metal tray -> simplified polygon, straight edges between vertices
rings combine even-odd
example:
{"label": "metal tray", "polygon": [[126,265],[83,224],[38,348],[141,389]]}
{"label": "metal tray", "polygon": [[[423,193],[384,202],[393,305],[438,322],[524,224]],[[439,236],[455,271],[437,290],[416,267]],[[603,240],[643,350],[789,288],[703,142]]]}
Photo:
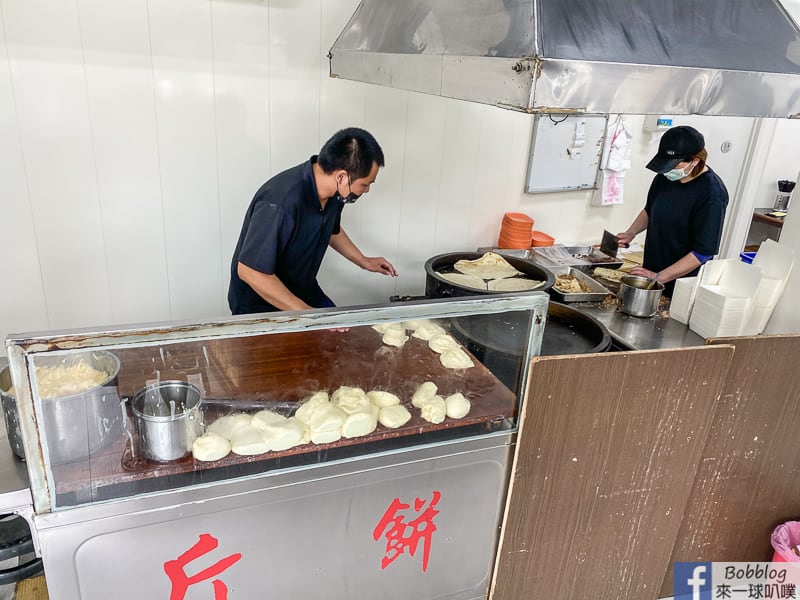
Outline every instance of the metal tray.
{"label": "metal tray", "polygon": [[563,275],[571,275],[588,287],[592,291],[588,292],[574,293],[563,293],[552,286],[548,291],[553,298],[566,303],[571,302],[592,302],[603,301],[611,292],[611,291],[587,275],[581,270],[574,267],[553,267],[549,269],[557,277]]}
{"label": "metal tray", "polygon": [[569,266],[587,273],[595,267],[600,266],[611,268],[617,268],[623,264],[622,260],[617,258],[613,258],[601,252],[596,248],[592,246],[565,246],[559,247],[561,251],[570,255],[572,257],[568,263],[562,262],[552,256],[554,247],[532,248],[532,257],[534,261],[545,266],[562,267]]}

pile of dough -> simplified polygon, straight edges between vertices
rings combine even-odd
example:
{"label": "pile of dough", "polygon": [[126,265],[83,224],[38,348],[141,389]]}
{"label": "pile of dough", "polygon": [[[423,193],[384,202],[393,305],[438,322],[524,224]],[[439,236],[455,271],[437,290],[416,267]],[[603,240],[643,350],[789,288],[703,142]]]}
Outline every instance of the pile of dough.
{"label": "pile of dough", "polygon": [[267,429],[268,427],[272,427],[284,425],[289,419],[285,416],[269,410],[262,410],[253,415],[251,423],[252,426],[259,429]]}
{"label": "pile of dough", "polygon": [[371,403],[379,409],[400,404],[400,398],[396,395],[389,392],[377,390],[372,390],[374,391],[367,392],[367,396]]}
{"label": "pile of dough", "polygon": [[456,393],[445,398],[446,412],[447,417],[458,419],[465,417],[469,412],[471,408],[471,405],[468,399],[461,393]]}
{"label": "pile of dough", "polygon": [[405,330],[401,327],[396,327],[392,326],[386,330],[382,337],[382,342],[387,345],[402,348],[409,338],[405,333]]}
{"label": "pile of dough", "polygon": [[404,406],[398,404],[384,407],[380,409],[378,420],[380,424],[388,428],[398,428],[406,424],[411,419],[412,415]]}
{"label": "pile of dough", "polygon": [[310,438],[314,444],[329,443],[339,440],[341,436],[341,428],[347,419],[348,415],[344,412],[335,406],[332,402],[319,404],[314,410],[309,422]]}
{"label": "pile of dough", "polygon": [[516,291],[525,291],[534,289],[544,284],[544,282],[535,280],[515,277],[509,278],[494,279],[488,282],[488,289],[492,291],[505,291],[509,292]]}
{"label": "pile of dough", "polygon": [[427,381],[418,387],[412,397],[412,407],[421,408],[428,399],[436,395],[438,388],[435,383],[431,381]]}
{"label": "pile of dough", "polygon": [[271,451],[282,451],[287,450],[295,446],[302,444],[305,437],[305,424],[293,417],[287,419],[283,423],[270,426],[263,430],[263,434]]}
{"label": "pile of dough", "polygon": [[436,424],[438,424],[444,421],[446,414],[446,404],[444,399],[439,395],[435,395],[426,399],[420,409],[422,418],[427,421]]}
{"label": "pile of dough", "polygon": [[366,393],[359,387],[341,386],[331,395],[331,403],[348,415],[356,413],[369,411],[370,405],[370,401]]}
{"label": "pile of dough", "polygon": [[498,279],[517,276],[521,273],[516,269],[501,256],[492,252],[488,252],[479,258],[474,260],[459,260],[454,264],[454,268],[461,273],[475,276],[481,279]]}
{"label": "pile of dough", "polygon": [[487,290],[486,282],[481,278],[474,275],[461,273],[438,273],[438,275],[444,279],[461,287],[465,287],[469,288],[478,289],[485,291]]}
{"label": "pile of dough", "polygon": [[422,324],[412,333],[413,337],[427,341],[436,335],[441,335],[446,333],[444,328],[433,322],[427,322]]}
{"label": "pile of dough", "polygon": [[429,340],[428,345],[434,352],[441,353],[447,350],[460,347],[458,343],[452,336],[445,334],[439,334],[434,336]]}
{"label": "pile of dough", "polygon": [[323,390],[317,392],[303,402],[296,410],[294,414],[294,417],[307,425],[309,424],[312,415],[317,406],[324,404],[329,402],[328,392]]}
{"label": "pile of dough", "polygon": [[341,427],[342,436],[349,439],[369,434],[377,428],[378,416],[378,412],[369,411],[367,412],[356,412],[349,415]]}
{"label": "pile of dough", "polygon": [[195,439],[192,445],[192,454],[195,459],[201,461],[214,461],[219,460],[228,455],[231,450],[231,445],[228,439],[216,433],[208,432],[203,435]]}
{"label": "pile of dough", "polygon": [[207,429],[208,432],[218,434],[231,441],[236,432],[242,429],[251,427],[252,419],[251,415],[244,413],[235,413],[230,415],[226,415],[217,419]]}
{"label": "pile of dough", "polygon": [[470,368],[474,366],[473,362],[462,348],[453,348],[440,353],[440,361],[445,368],[454,369],[461,369]]}
{"label": "pile of dough", "polygon": [[270,449],[267,439],[263,431],[251,426],[247,426],[237,430],[230,439],[231,449],[235,454],[247,456],[262,454],[268,452]]}

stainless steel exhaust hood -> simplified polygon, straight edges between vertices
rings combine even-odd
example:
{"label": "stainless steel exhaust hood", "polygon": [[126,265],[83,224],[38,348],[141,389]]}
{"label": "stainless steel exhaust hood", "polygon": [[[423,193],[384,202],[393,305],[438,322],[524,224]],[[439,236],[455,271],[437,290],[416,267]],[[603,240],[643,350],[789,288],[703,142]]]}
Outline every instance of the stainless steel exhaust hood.
{"label": "stainless steel exhaust hood", "polygon": [[363,0],[329,52],[331,76],[483,103],[520,111],[649,114],[693,114],[772,117],[800,117],[800,29],[777,0]]}

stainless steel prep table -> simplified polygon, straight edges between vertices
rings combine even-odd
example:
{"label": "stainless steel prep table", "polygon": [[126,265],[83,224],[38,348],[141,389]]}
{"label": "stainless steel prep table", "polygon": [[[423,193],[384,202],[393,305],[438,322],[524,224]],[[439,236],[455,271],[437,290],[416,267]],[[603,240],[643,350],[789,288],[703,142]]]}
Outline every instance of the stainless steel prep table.
{"label": "stainless steel prep table", "polygon": [[634,317],[618,311],[616,303],[609,305],[601,303],[574,303],[573,307],[595,318],[605,325],[613,339],[622,349],[644,350],[655,349],[664,349],[705,345],[705,339],[693,332],[688,326],[664,316],[659,311],[652,317],[646,318]]}

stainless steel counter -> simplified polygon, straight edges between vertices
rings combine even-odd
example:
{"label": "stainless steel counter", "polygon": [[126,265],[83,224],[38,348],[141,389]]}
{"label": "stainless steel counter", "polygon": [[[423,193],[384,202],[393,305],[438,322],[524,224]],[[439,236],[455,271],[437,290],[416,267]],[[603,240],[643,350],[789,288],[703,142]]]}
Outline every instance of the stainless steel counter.
{"label": "stainless steel counter", "polygon": [[640,350],[673,348],[704,345],[705,340],[686,326],[673,319],[666,318],[660,312],[649,318],[633,317],[617,310],[616,303],[609,306],[601,303],[577,303],[570,305],[595,318],[606,326],[611,336],[619,346],[629,349]]}
{"label": "stainless steel counter", "polygon": [[[27,471],[25,463],[14,456],[9,445],[4,421],[0,418],[0,514],[17,513],[28,511],[32,509],[32,502]],[[0,357],[0,369],[6,366],[8,360],[4,357]]]}

